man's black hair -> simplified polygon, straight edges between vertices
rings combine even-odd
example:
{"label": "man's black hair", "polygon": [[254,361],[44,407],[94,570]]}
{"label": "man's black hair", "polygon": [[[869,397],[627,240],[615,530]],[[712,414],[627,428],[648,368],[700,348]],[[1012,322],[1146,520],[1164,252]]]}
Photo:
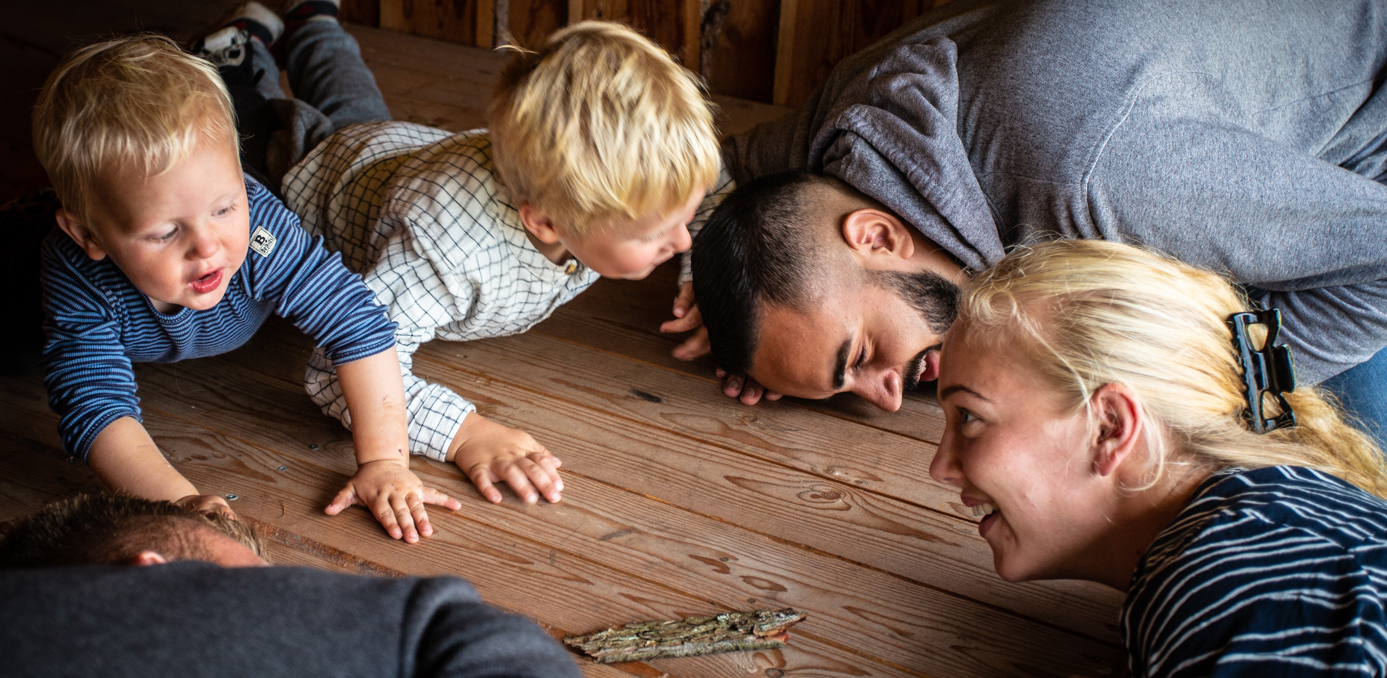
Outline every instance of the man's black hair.
{"label": "man's black hair", "polygon": [[765,176],[739,186],[717,207],[692,243],[692,267],[696,301],[708,332],[712,351],[720,367],[732,374],[746,374],[756,350],[761,303],[767,302],[802,311],[807,301],[814,264],[811,256],[818,242],[809,220],[815,209],[806,199],[807,188],[834,181],[805,172],[797,171]]}

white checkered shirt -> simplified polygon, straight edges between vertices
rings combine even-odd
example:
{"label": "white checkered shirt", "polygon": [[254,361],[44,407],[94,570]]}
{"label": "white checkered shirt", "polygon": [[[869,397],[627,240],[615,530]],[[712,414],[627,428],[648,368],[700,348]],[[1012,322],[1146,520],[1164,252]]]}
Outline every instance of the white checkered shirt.
{"label": "white checkered shirt", "polygon": [[[442,385],[428,383],[412,374],[412,355],[421,344],[436,337],[458,342],[525,332],[597,280],[598,275],[574,259],[562,265],[552,263],[531,245],[506,189],[496,180],[488,135],[483,129],[457,134],[410,123],[384,122],[348,126],[324,141],[286,175],[283,187],[287,205],[302,218],[303,227],[311,234],[324,236],[328,249],[341,252],[346,266],[360,273],[397,324],[396,340],[407,397],[411,452],[443,461],[462,420],[476,407]],[[316,404],[350,428],[350,416],[332,363],[317,349],[309,361],[304,385]]]}

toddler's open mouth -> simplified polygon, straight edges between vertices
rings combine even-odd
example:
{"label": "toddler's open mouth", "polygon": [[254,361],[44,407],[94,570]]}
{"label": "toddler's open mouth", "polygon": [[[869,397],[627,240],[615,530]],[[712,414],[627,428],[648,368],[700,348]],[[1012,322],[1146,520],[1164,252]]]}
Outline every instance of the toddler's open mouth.
{"label": "toddler's open mouth", "polygon": [[215,290],[220,284],[222,277],[221,269],[217,269],[206,275],[193,281],[191,285],[195,292],[199,294],[204,294]]}

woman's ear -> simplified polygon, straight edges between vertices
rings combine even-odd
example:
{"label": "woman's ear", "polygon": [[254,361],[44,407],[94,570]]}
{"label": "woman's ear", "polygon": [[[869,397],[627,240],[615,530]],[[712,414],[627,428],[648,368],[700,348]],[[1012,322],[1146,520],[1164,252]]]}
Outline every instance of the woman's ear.
{"label": "woman's ear", "polygon": [[843,219],[841,225],[842,236],[847,244],[854,252],[870,261],[875,257],[886,256],[905,259],[911,258],[915,251],[915,244],[908,226],[892,215],[883,211],[871,208],[862,208],[849,213]]}
{"label": "woman's ear", "polygon": [[1099,388],[1090,399],[1091,411],[1096,418],[1097,429],[1093,441],[1093,470],[1098,475],[1107,476],[1116,472],[1143,440],[1144,414],[1134,391],[1124,384],[1112,383]]}
{"label": "woman's ear", "polygon": [[547,245],[552,245],[560,242],[560,235],[553,221],[548,214],[536,208],[525,202],[519,206],[519,213],[523,226],[534,238]]}

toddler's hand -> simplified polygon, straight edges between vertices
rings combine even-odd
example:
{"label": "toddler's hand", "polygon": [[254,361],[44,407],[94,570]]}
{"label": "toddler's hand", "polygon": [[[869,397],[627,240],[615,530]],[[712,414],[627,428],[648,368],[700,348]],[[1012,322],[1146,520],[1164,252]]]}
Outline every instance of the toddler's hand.
{"label": "toddler's hand", "polygon": [[494,484],[504,480],[526,504],[534,504],[538,499],[535,488],[550,502],[560,502],[563,485],[558,470],[562,463],[527,433],[489,420],[474,412],[466,416],[457,435],[456,449],[452,460],[472,481],[487,500],[498,504],[503,497]]}
{"label": "toddler's hand", "polygon": [[214,513],[218,513],[229,519],[236,520],[236,515],[225,498],[220,495],[188,495],[172,503],[184,508],[192,510],[203,515],[210,515]]}
{"label": "toddler's hand", "polygon": [[336,515],[349,506],[358,504],[368,508],[392,538],[416,544],[421,536],[431,536],[433,532],[424,507],[425,503],[439,505],[451,510],[460,510],[460,502],[430,487],[426,487],[404,462],[393,460],[379,460],[361,464],[356,473],[325,509],[327,515]]}
{"label": "toddler's hand", "polygon": [[700,312],[695,302],[692,281],[683,284],[675,300],[672,312],[676,319],[663,323],[660,327],[661,333],[678,333],[694,330],[698,330],[673,350],[673,356],[681,360],[693,360],[710,352],[707,330],[703,326]]}

